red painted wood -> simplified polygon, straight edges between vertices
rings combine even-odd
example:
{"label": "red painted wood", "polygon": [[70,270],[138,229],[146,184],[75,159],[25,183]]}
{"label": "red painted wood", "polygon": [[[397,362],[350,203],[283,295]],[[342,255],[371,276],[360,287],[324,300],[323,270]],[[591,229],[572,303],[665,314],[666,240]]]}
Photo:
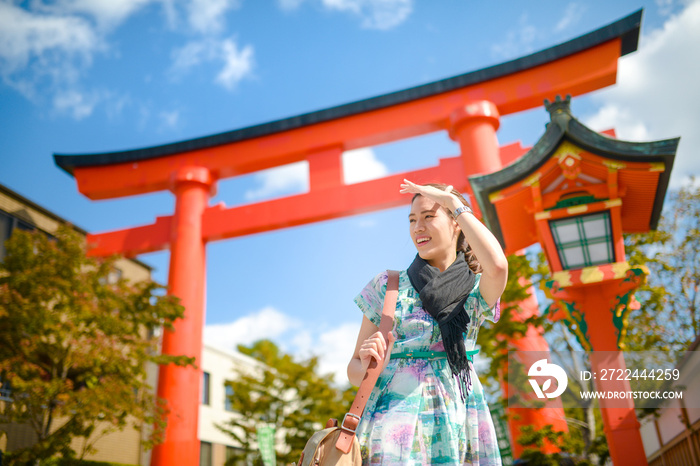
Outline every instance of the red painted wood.
{"label": "red painted wood", "polygon": [[176,198],[175,214],[172,223],[171,251],[168,286],[169,294],[177,296],[185,309],[184,316],[173,323],[173,329],[164,331],[162,343],[162,354],[195,357],[195,366],[182,367],[172,364],[160,366],[158,389],[158,396],[167,400],[168,412],[164,443],[153,447],[151,466],[199,465],[198,417],[201,382],[202,331],[204,322],[205,245],[202,239],[202,214],[207,204],[212,181],[207,169],[196,167],[181,170],[175,175],[173,188]]}
{"label": "red painted wood", "polygon": [[[590,354],[593,373],[602,374],[603,369],[625,372],[626,366],[622,352],[617,347],[617,331],[611,317],[620,296],[639,285],[635,280],[625,281],[621,279],[610,279],[600,283],[585,285],[575,285],[555,293],[555,298],[576,303],[576,307],[585,315],[589,329],[595,329],[589,332],[589,340],[593,350]],[[604,400],[600,398],[599,402],[607,441],[609,446],[611,458],[615,465],[627,466],[648,465],[640,432],[640,424],[637,418],[633,400],[629,399]],[[631,388],[629,380],[602,380],[598,377],[594,380],[595,390],[602,392],[630,392]]]}
{"label": "red painted wood", "polygon": [[[439,181],[451,184],[461,191],[467,190],[461,157],[441,159],[437,166],[398,174],[379,179],[348,185],[336,186],[278,199],[228,208],[221,205],[210,207],[204,211],[202,233],[204,242],[237,237],[389,208],[407,204],[411,197],[399,193],[399,185],[405,177],[419,183]],[[130,257],[167,248],[170,240],[171,217],[159,217],[155,224],[115,231],[88,235],[89,254],[95,256],[106,256],[119,253]]]}
{"label": "red painted wood", "polygon": [[317,151],[307,156],[309,167],[309,189],[311,192],[325,189],[338,187],[344,184],[344,177],[342,163],[342,147],[338,146],[328,149]]}
{"label": "red painted wood", "polygon": [[459,143],[461,152],[463,158],[465,175],[470,176],[480,174],[487,174],[500,170],[502,166],[496,132],[500,124],[498,109],[492,102],[482,100],[471,102],[453,112],[450,116],[450,137]]}
{"label": "red painted wood", "polygon": [[544,99],[554,100],[557,95],[570,94],[574,96],[593,91],[615,83],[618,59],[620,55],[620,39],[616,39],[560,60],[472,86],[385,108],[257,138],[140,162],[97,167],[76,168],[74,172],[79,191],[91,199],[106,199],[168,189],[169,175],[173,170],[187,166],[204,166],[218,179],[227,178],[304,160],[306,154],[328,147],[339,146],[346,150],[381,144],[450,128],[450,114],[475,100],[487,100],[494,103],[501,116],[541,106]]}

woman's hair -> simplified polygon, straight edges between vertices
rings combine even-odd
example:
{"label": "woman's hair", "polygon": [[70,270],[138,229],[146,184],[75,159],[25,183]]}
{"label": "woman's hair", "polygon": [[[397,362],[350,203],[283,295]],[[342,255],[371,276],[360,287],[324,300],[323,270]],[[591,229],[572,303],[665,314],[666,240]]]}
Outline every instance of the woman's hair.
{"label": "woman's hair", "polygon": [[[466,262],[467,262],[471,270],[475,273],[480,273],[482,270],[481,266],[466,239],[464,233],[460,231],[459,238],[458,236],[456,251],[464,253]],[[464,205],[469,206],[469,203],[460,192],[453,188],[451,191]],[[428,183],[424,186],[431,186],[443,190],[449,185],[440,183]],[[412,199],[411,204],[415,199],[421,194],[415,194]],[[448,214],[451,218],[452,215],[449,211]]]}

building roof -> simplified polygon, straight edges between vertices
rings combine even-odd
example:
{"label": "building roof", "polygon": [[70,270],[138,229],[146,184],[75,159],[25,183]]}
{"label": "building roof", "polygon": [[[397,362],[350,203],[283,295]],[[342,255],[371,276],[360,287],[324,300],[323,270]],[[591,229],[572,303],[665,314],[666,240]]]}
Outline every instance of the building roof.
{"label": "building roof", "polygon": [[[0,193],[4,194],[10,198],[14,199],[18,202],[33,209],[42,215],[51,219],[61,224],[68,225],[74,230],[84,236],[88,235],[87,231],[71,222],[25,197],[4,185],[0,184]],[[125,258],[130,261],[131,261],[152,272],[153,267],[135,258]]]}
{"label": "building roof", "polygon": [[161,145],[131,150],[112,152],[76,155],[72,154],[54,154],[55,164],[72,175],[75,168],[88,167],[137,162],[247,140],[384,108],[440,94],[509,75],[550,63],[615,39],[620,39],[621,48],[620,57],[637,50],[642,13],[641,9],[628,16],[606,26],[566,42],[521,58],[441,80],[394,92],[342,105],[217,134]]}
{"label": "building roof", "polygon": [[[507,251],[511,253],[535,243],[536,238],[532,206],[533,202],[529,184],[532,177],[542,175],[541,185],[546,185],[545,174],[549,169],[550,178],[562,173],[550,169],[556,162],[550,162],[565,143],[587,155],[589,169],[598,171],[589,174],[602,181],[607,179],[606,159],[622,162],[619,183],[626,193],[623,205],[623,231],[647,231],[656,229],[660,216],[677,148],[680,138],[669,139],[649,142],[633,142],[614,139],[589,129],[572,116],[570,109],[570,98],[552,103],[546,102],[551,120],[546,127],[545,133],[526,154],[498,172],[470,177],[469,181],[485,222]],[[633,170],[634,164],[640,164]]]}

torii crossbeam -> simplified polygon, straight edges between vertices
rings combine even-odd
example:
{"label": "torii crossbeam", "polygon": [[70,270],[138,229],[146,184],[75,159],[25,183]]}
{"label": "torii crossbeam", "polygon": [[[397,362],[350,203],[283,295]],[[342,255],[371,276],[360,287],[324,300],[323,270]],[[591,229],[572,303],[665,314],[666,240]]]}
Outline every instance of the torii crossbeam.
{"label": "torii crossbeam", "polygon": [[[129,256],[170,248],[169,292],[180,298],[186,313],[163,338],[163,353],[200,357],[204,319],[205,247],[207,242],[251,234],[397,206],[405,202],[397,187],[404,177],[421,182],[441,180],[469,194],[468,175],[493,173],[525,152],[518,144],[499,148],[496,136],[500,116],[538,107],[546,99],[565,94],[580,95],[615,83],[618,58],[637,49],[642,10],[614,23],[570,41],[512,61],[424,85],[344,105],[206,137],[137,150],[85,155],[54,155],[56,164],[75,177],[79,191],[91,199],[105,199],[165,190],[173,191],[176,198],[174,216],[159,217],[154,224],[87,236],[91,254],[100,256],[119,253]],[[350,185],[344,185],[341,160],[342,152],[444,130],[460,145],[460,156],[441,160],[437,166]],[[160,368],[158,395],[166,398],[170,407],[165,442],[153,449],[152,465],[195,464],[200,460],[197,434],[200,370],[170,366]],[[271,201],[234,207],[208,206],[209,196],[219,180],[305,160],[309,162],[309,192]]]}

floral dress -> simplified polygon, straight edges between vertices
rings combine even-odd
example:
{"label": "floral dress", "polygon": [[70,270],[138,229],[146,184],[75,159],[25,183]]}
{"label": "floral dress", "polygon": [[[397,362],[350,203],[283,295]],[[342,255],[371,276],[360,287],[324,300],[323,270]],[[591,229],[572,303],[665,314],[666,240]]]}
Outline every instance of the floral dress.
{"label": "floral dress", "polygon": [[[369,397],[357,434],[362,453],[363,464],[406,465],[448,464],[453,465],[501,465],[497,439],[482,386],[472,367],[471,374],[472,385],[466,403],[462,401],[457,384],[446,359],[397,359],[390,360]],[[399,292],[395,316],[397,337],[392,354],[410,351],[444,351],[439,329],[430,315],[424,311],[418,293],[411,284],[406,271],[401,271],[399,281]],[[475,284],[464,304],[471,320],[465,337],[467,350],[474,349],[479,326],[486,319],[496,323],[501,315],[498,303],[490,310],[479,290],[480,274],[476,274]],[[376,276],[354,300],[368,319],[379,326],[388,277],[385,272]]]}

